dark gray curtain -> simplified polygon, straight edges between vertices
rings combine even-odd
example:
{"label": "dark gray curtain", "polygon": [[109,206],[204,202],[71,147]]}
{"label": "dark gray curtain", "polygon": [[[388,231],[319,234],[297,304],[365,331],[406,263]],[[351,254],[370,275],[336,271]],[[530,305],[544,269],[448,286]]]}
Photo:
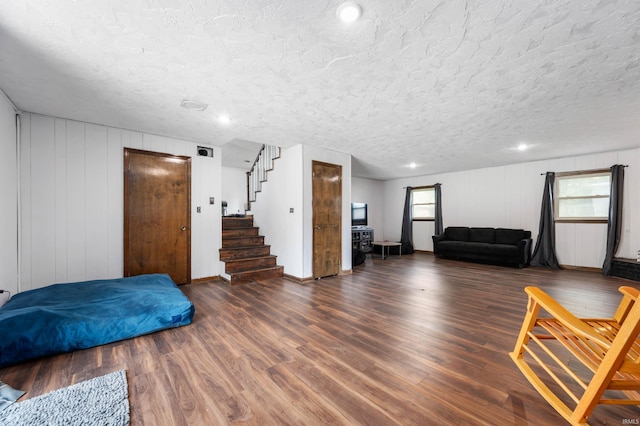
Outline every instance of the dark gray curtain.
{"label": "dark gray curtain", "polygon": [[618,249],[621,238],[622,220],[623,193],[624,179],[624,165],[613,165],[611,169],[610,200],[608,215],[608,220],[607,241],[606,254],[603,266],[603,274],[608,276],[612,275],[612,271],[613,259]]}
{"label": "dark gray curtain", "polygon": [[443,221],[442,217],[441,194],[441,184],[436,182],[435,186],[435,205],[434,228],[434,235],[439,235],[443,233]]}
{"label": "dark gray curtain", "polygon": [[401,237],[402,249],[402,254],[410,254],[414,252],[412,237],[412,229],[411,206],[411,201],[412,187],[408,186],[406,189],[406,193],[403,216]]}
{"label": "dark gray curtain", "polygon": [[541,206],[541,213],[539,227],[539,231],[535,247],[530,264],[533,266],[540,266],[555,269],[562,269],[558,262],[555,251],[555,231],[553,192],[555,177],[555,173],[547,171],[546,175],[545,184]]}

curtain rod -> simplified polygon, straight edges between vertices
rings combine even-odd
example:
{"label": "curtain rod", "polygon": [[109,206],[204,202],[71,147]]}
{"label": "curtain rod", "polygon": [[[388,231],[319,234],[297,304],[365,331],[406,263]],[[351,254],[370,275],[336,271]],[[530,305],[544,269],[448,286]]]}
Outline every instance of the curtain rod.
{"label": "curtain rod", "polygon": [[[425,185],[413,187],[411,188],[425,188],[434,187],[436,185],[443,185],[440,183],[435,183],[437,184],[429,185]],[[411,187],[409,186],[405,186],[401,188],[404,189]]]}
{"label": "curtain rod", "polygon": [[[561,173],[570,174],[579,173],[590,172],[589,170],[585,170],[583,171],[563,172]],[[610,170],[610,168],[608,169],[597,169],[594,171],[601,170]],[[624,169],[625,168],[629,167],[629,165],[623,165]],[[545,174],[550,172],[544,172],[546,173],[542,173],[539,175],[547,175]]]}

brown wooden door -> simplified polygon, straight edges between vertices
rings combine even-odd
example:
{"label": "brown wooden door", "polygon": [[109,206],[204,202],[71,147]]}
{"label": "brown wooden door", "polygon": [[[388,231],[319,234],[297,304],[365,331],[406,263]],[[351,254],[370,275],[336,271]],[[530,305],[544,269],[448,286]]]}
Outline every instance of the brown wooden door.
{"label": "brown wooden door", "polygon": [[124,160],[124,277],[149,273],[168,273],[177,284],[189,283],[191,279],[190,239],[190,213],[191,159],[153,152],[125,149]]}
{"label": "brown wooden door", "polygon": [[341,251],[342,243],[341,232],[342,226],[341,222],[342,216],[342,166],[312,161],[312,197],[313,219],[313,278],[319,278],[339,274],[341,270]]}

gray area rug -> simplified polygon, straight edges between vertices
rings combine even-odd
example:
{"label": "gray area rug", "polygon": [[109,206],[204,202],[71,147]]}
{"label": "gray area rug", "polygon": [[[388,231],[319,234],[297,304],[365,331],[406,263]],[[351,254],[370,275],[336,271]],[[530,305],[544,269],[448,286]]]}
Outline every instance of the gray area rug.
{"label": "gray area rug", "polygon": [[130,424],[128,393],[128,388],[125,369],[86,381],[20,402],[15,403],[0,412],[0,424],[4,426],[57,425],[116,425],[121,426]]}
{"label": "gray area rug", "polygon": [[0,412],[12,404],[26,392],[14,389],[8,385],[1,381],[0,382]]}

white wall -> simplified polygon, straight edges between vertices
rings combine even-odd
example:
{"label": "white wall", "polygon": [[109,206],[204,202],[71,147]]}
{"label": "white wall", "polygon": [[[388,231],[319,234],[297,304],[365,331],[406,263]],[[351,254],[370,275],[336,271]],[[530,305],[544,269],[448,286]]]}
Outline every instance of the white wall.
{"label": "white wall", "polygon": [[[399,241],[400,237],[402,220],[402,213],[404,206],[405,189],[401,187],[402,202],[392,208],[399,211],[400,215],[400,222],[385,223],[385,211],[390,208],[386,202],[385,195],[385,189],[386,185],[384,181],[373,180],[354,177],[352,179],[352,202],[365,202],[368,204],[369,226],[374,228],[374,232],[375,240],[386,240]],[[415,250],[432,251],[432,241],[431,237],[434,232],[434,222],[425,222],[413,222],[413,241]],[[392,227],[385,232],[385,224]]]}
{"label": "white wall", "polygon": [[[623,225],[624,235],[617,256],[633,258],[640,247],[640,215],[636,214],[640,206],[640,198],[637,189],[640,185],[640,149],[635,149],[533,162],[498,167],[393,180],[384,182],[385,191],[384,239],[399,240],[405,191],[403,187],[442,183],[443,226],[479,226],[531,229],[534,242],[537,237],[542,194],[545,178],[542,174],[548,171],[557,172],[607,168],[615,164],[630,165],[625,170],[625,192]],[[606,243],[606,224],[573,224],[557,223],[556,228],[557,255],[561,264],[600,268],[603,262]],[[418,244],[432,251],[433,224],[431,228],[423,230],[427,235],[416,235],[418,228],[414,226],[414,239],[419,240]]]}
{"label": "white wall", "polygon": [[[22,119],[20,151],[21,209],[21,291],[40,287],[57,282],[70,282],[94,279],[123,277],[123,151],[125,147],[192,157],[192,279],[219,275],[220,222],[221,176],[220,153],[217,147],[213,158],[196,156],[197,144],[186,141],[98,125],[33,114],[23,114]],[[215,205],[209,205],[209,197],[215,197]],[[196,213],[199,205],[202,212]]]}
{"label": "white wall", "polygon": [[382,181],[360,178],[356,177],[352,177],[351,182],[351,202],[360,202],[367,203],[368,217],[368,226],[374,229],[374,236],[376,240],[383,240],[384,230],[384,210],[385,206],[384,197],[384,182]]}
{"label": "white wall", "polygon": [[240,214],[244,214],[247,201],[247,179],[246,170],[232,167],[222,167],[222,200],[227,202],[227,215],[242,213]]}
{"label": "white wall", "polygon": [[313,277],[312,180],[312,161],[320,161],[342,166],[342,252],[341,267],[343,271],[351,271],[351,234],[350,213],[351,191],[351,155],[300,145],[293,147],[281,150],[281,157],[274,162],[274,170],[268,172],[267,182],[263,183],[261,192],[257,194],[256,202],[252,203],[252,210],[255,225],[260,227],[260,233],[265,236],[265,243],[271,245],[271,253],[278,256],[278,264],[284,266],[285,274],[302,279],[307,279]]}
{"label": "white wall", "polygon": [[[274,168],[267,173],[267,181],[262,184],[262,190],[256,196],[256,201],[252,203],[251,211],[254,217],[254,225],[260,227],[260,234],[265,236],[265,244],[271,245],[271,254],[278,256],[277,263],[283,266],[285,274],[299,278],[304,278],[303,261],[303,162],[302,145],[297,145],[286,149],[282,148],[280,158],[274,160]],[[294,213],[289,213],[292,208]]]}
{"label": "white wall", "polygon": [[3,206],[0,210],[0,250],[0,289],[9,290],[13,296],[18,290],[18,261],[17,254],[18,236],[17,232],[18,226],[18,211],[17,184],[18,180],[17,163],[16,122],[16,115],[12,106],[2,93],[0,93],[0,197]]}

